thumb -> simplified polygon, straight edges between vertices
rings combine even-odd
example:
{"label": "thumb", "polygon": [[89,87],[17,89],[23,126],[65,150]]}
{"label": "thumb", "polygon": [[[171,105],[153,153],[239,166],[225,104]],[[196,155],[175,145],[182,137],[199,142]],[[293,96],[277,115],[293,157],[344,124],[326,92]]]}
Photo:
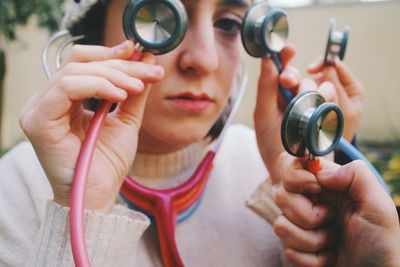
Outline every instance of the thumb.
{"label": "thumb", "polygon": [[[319,183],[323,186],[334,191],[341,192],[346,192],[353,201],[362,207],[367,205],[370,211],[371,208],[378,210],[392,201],[377,180],[375,176],[369,168],[368,165],[361,161],[357,160],[343,166],[341,166],[337,169],[327,169],[319,171],[316,176]],[[387,202],[389,198],[390,202]]]}
{"label": "thumb", "polygon": [[278,72],[273,61],[269,57],[264,57],[261,61],[261,66],[260,77],[259,77],[257,94],[255,112],[255,119],[263,118],[268,119],[272,115],[271,113],[277,109],[277,105],[278,89],[277,91],[278,83]]}

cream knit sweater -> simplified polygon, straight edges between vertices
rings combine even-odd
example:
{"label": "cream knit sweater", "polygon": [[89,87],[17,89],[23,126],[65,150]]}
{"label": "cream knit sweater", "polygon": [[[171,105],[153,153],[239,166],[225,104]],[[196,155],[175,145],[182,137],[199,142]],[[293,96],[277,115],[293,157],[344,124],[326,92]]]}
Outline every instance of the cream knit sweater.
{"label": "cream knit sweater", "polygon": [[[259,266],[281,266],[281,244],[273,232],[270,225],[245,206],[245,201],[262,181],[267,177],[267,172],[259,155],[253,131],[243,126],[231,126],[218,154],[200,205],[193,215],[176,226],[176,240],[180,254],[186,266],[242,266],[246,267]],[[52,200],[53,196],[51,188],[30,144],[26,142],[20,144],[0,159],[0,266],[74,266],[69,241],[68,208],[57,205]],[[116,204],[112,214],[108,215],[86,211],[86,238],[89,253],[93,266],[162,266],[159,253],[156,233],[153,225],[149,225],[149,218],[138,212],[132,211],[122,204]],[[177,152],[165,155],[154,155],[138,154],[130,174],[136,180],[143,184],[158,188],[167,188],[181,183],[190,177],[205,152],[204,143],[197,143]]]}

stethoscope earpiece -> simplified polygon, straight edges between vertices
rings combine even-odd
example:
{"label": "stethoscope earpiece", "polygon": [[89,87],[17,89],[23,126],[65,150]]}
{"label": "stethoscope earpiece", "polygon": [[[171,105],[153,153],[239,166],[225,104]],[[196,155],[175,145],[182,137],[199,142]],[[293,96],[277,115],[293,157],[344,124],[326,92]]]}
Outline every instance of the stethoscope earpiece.
{"label": "stethoscope earpiece", "polygon": [[283,145],[289,154],[298,157],[303,157],[310,153],[312,156],[323,156],[328,154],[336,147],[340,140],[342,134],[344,121],[342,113],[339,107],[335,104],[326,102],[322,95],[315,91],[307,91],[295,97],[289,104],[285,112],[281,129],[281,136]]}
{"label": "stethoscope earpiece", "polygon": [[145,50],[154,54],[161,54],[169,52],[177,46],[183,39],[187,29],[188,21],[186,10],[180,0],[130,0],[125,9],[123,16],[123,27],[126,37],[130,40],[134,40],[142,46]]}
{"label": "stethoscope earpiece", "polygon": [[326,48],[324,60],[325,64],[332,64],[338,56],[341,61],[344,57],[350,32],[350,29],[347,25],[344,29],[343,32],[337,31],[335,31],[336,21],[333,19],[331,19],[330,22],[329,32],[327,46]]}
{"label": "stethoscope earpiece", "polygon": [[283,49],[287,42],[288,36],[288,24],[287,15],[284,11],[277,9],[272,9],[267,3],[258,3],[249,8],[244,16],[241,31],[242,42],[247,53],[254,57],[261,57],[273,54],[278,54]]}

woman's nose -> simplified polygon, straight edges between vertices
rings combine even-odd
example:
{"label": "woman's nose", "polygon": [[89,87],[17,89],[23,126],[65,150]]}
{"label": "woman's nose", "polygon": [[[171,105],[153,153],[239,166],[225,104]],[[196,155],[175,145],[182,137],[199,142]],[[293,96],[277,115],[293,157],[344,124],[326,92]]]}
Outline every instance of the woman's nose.
{"label": "woman's nose", "polygon": [[219,59],[217,51],[217,44],[215,38],[214,32],[214,28],[212,23],[201,23],[196,23],[191,25],[188,30],[183,41],[182,46],[181,54],[179,60],[179,66],[184,72],[189,70],[201,75],[204,75],[216,70],[219,66]]}

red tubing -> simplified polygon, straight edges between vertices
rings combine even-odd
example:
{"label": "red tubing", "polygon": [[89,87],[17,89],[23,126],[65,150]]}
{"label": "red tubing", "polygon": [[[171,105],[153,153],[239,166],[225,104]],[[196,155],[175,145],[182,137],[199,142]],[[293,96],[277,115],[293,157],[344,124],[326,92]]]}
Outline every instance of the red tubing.
{"label": "red tubing", "polygon": [[320,162],[319,158],[314,158],[316,159],[307,159],[306,164],[307,170],[314,174],[321,170]]}
{"label": "red tubing", "polygon": [[[84,221],[85,195],[87,180],[93,156],[100,131],[106,117],[110,109],[112,104],[106,101],[101,101],[89,126],[86,137],[82,145],[78,158],[73,179],[72,192],[70,207],[70,231],[71,245],[75,266],[80,267],[87,267],[91,266],[87,250],[85,238]],[[138,51],[135,51],[130,60],[134,61],[138,61],[141,59],[142,53]]]}
{"label": "red tubing", "polygon": [[[320,159],[318,158],[310,159],[309,155],[306,161],[306,169],[310,172],[314,174],[321,170],[320,161]],[[309,196],[312,202],[315,204],[319,203],[319,198],[317,194],[310,194]]]}
{"label": "red tubing", "polygon": [[71,244],[75,265],[79,267],[86,267],[91,266],[86,246],[84,224],[85,188],[86,190],[87,179],[93,155],[98,138],[99,133],[107,114],[111,107],[111,103],[104,101],[102,101],[97,109],[95,114],[89,126],[86,138],[83,143],[78,159],[75,171],[72,189],[72,194],[70,208],[70,232]]}
{"label": "red tubing", "polygon": [[195,172],[188,181],[179,186],[170,189],[162,190],[152,189],[141,185],[129,177],[125,178],[124,184],[121,189],[122,194],[131,202],[141,209],[154,215],[158,232],[160,248],[164,265],[167,267],[180,267],[184,266],[183,262],[179,255],[175,240],[175,230],[176,218],[178,213],[185,210],[198,201],[206,185],[215,155],[215,151],[209,151]]}

